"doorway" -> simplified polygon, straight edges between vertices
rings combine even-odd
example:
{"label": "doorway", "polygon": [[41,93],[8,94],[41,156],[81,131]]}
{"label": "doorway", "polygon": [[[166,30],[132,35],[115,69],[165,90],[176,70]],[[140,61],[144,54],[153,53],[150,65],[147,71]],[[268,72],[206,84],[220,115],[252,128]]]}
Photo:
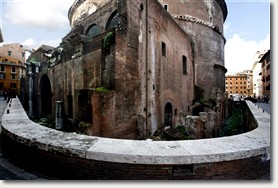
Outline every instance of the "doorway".
{"label": "doorway", "polygon": [[43,75],[41,79],[40,89],[41,93],[41,111],[43,116],[47,116],[52,114],[52,99],[51,84],[48,76],[47,75]]}
{"label": "doorway", "polygon": [[172,120],[173,108],[171,103],[167,103],[165,107],[164,114],[164,124],[165,128],[167,126],[172,126]]}

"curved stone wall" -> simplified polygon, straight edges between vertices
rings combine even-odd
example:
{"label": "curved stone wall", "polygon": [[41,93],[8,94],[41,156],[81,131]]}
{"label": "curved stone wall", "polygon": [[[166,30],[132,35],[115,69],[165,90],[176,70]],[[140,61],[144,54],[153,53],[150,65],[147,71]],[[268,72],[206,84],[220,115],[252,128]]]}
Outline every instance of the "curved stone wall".
{"label": "curved stone wall", "polygon": [[[211,139],[176,141],[171,142],[144,140],[146,141],[124,140],[85,136],[72,133],[66,133],[43,127],[29,120],[18,99],[13,99],[10,107],[8,106],[2,119],[2,144],[3,149],[13,162],[27,169],[30,169],[58,179],[173,179],[260,179],[266,176],[270,176],[270,115],[263,112],[252,103],[247,101],[250,112],[252,123],[257,124],[258,128],[250,132],[239,135],[227,137]],[[6,113],[9,108],[9,114]]]}
{"label": "curved stone wall", "polygon": [[76,0],[71,7],[68,12],[68,16],[70,23],[71,26],[74,26],[75,22],[79,20],[79,19],[83,19],[88,16],[95,12],[95,11],[101,7],[105,4],[109,2],[111,0]]}

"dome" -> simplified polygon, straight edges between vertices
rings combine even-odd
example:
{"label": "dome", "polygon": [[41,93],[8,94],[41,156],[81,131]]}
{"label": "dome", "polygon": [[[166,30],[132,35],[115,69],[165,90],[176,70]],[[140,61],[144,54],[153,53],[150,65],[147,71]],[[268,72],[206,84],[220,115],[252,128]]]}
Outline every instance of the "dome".
{"label": "dome", "polygon": [[70,23],[71,26],[74,26],[75,22],[93,13],[99,8],[101,7],[108,2],[112,0],[75,0],[73,4],[70,8],[68,14],[68,16]]}

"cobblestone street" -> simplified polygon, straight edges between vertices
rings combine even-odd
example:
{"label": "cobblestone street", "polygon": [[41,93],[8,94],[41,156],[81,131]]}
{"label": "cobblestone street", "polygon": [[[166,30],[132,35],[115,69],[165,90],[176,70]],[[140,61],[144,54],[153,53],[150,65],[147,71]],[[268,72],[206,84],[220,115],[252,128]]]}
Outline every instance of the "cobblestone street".
{"label": "cobblestone street", "polygon": [[256,103],[257,107],[258,106],[263,110],[271,115],[271,103]]}

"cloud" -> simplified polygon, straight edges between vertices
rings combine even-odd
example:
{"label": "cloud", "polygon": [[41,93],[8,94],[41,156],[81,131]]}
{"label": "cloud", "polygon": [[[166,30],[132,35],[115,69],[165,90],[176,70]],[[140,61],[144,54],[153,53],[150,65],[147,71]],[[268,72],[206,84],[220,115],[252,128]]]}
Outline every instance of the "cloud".
{"label": "cloud", "polygon": [[32,38],[29,38],[25,40],[22,44],[23,45],[27,48],[30,49],[35,49],[35,50],[39,48],[42,44],[54,47],[58,47],[61,42],[61,39],[47,40],[36,41],[36,40]]}
{"label": "cloud", "polygon": [[247,40],[242,37],[242,35],[238,34],[234,34],[232,38],[227,40],[225,47],[225,66],[228,70],[228,74],[240,72],[244,70],[250,70],[253,68],[254,58],[256,52],[270,49],[270,35],[268,34],[265,39],[261,41],[257,41]]}
{"label": "cloud", "polygon": [[67,13],[69,8],[72,4],[74,0],[9,0],[11,1],[6,1],[3,10],[4,11],[3,15],[5,22],[8,22],[18,26],[35,27],[52,31],[58,30],[64,27],[69,24],[68,18],[67,17]]}
{"label": "cloud", "polygon": [[29,38],[23,42],[22,45],[30,47],[34,47],[35,45],[35,40],[31,38]]}

